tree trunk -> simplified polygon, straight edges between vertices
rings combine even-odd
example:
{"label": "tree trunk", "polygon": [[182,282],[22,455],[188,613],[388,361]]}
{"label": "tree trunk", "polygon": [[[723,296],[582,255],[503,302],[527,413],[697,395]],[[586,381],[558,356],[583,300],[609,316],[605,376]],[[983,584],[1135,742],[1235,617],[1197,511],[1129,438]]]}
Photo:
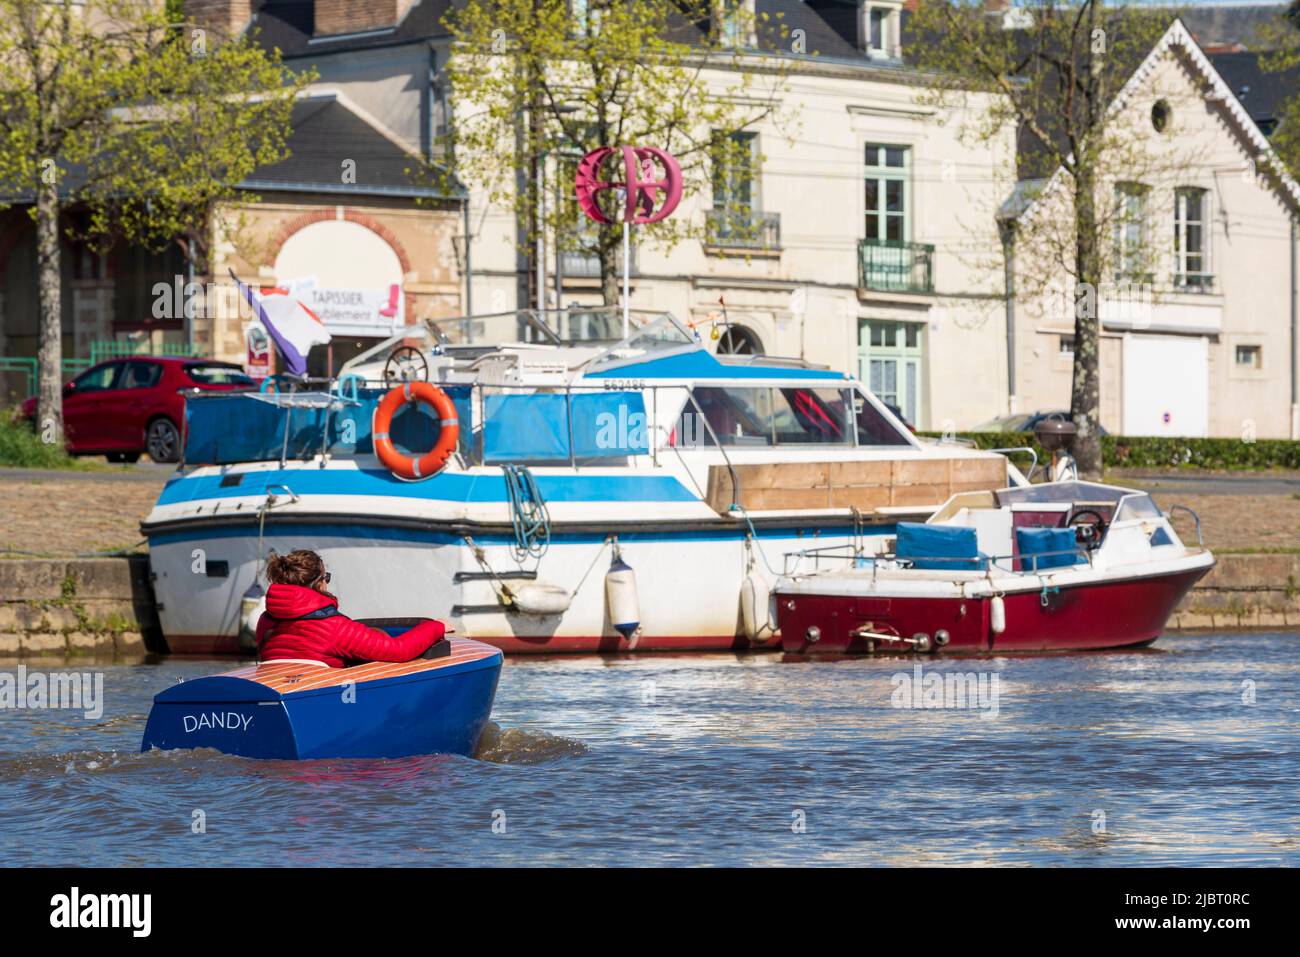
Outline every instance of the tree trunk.
{"label": "tree trunk", "polygon": [[59,234],[59,202],[57,182],[46,183],[42,176],[37,185],[36,208],[36,231],[39,322],[38,378],[39,388],[36,423],[37,431],[43,441],[62,447],[64,440],[62,401],[62,369],[61,268]]}
{"label": "tree trunk", "polygon": [[603,304],[607,306],[619,305],[621,301],[622,250],[621,225],[607,225],[601,224],[598,251]]}
{"label": "tree trunk", "polygon": [[1088,166],[1076,171],[1074,196],[1075,212],[1075,340],[1071,400],[1072,418],[1077,430],[1072,450],[1081,475],[1090,478],[1101,478],[1099,361],[1099,322],[1100,260],[1097,235],[1096,190],[1094,171]]}

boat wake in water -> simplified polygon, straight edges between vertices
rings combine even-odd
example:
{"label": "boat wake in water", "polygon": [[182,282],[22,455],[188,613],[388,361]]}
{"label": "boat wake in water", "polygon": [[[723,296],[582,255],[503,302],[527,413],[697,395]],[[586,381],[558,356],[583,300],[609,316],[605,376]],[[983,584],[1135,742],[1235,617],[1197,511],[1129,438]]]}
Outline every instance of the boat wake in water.
{"label": "boat wake in water", "polygon": [[479,740],[474,756],[478,760],[499,764],[520,764],[533,765],[564,757],[585,755],[590,749],[580,741],[552,734],[542,730],[523,728],[501,728],[495,721],[489,721]]}
{"label": "boat wake in water", "polygon": [[[416,772],[422,767],[442,765],[448,760],[463,760],[447,755],[432,755],[390,759],[323,759],[319,761],[281,761],[239,758],[208,749],[165,751],[157,749],[142,753],[126,750],[95,750],[91,749],[48,754],[31,754],[0,758],[0,783],[24,778],[103,773],[129,773],[134,770],[150,773],[155,769],[170,764],[192,768],[211,762],[284,767],[288,771],[305,766],[324,764],[339,770],[350,766],[359,772],[380,773],[384,765],[389,765],[391,773]],[[495,764],[536,765],[559,759],[587,754],[588,746],[577,740],[530,728],[503,728],[491,720],[483,731],[474,754],[474,760]]]}

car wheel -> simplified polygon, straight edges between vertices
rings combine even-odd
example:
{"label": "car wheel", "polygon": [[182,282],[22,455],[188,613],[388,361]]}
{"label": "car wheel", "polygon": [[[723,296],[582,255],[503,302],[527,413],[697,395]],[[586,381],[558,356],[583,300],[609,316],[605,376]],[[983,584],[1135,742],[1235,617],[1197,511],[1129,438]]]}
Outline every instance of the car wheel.
{"label": "car wheel", "polygon": [[117,452],[115,453],[106,453],[106,459],[111,463],[118,463],[133,464],[139,461],[141,453],[137,452]]}
{"label": "car wheel", "polygon": [[169,463],[178,462],[180,455],[180,437],[177,428],[169,419],[159,418],[149,424],[146,435],[146,448],[151,459],[160,463]]}

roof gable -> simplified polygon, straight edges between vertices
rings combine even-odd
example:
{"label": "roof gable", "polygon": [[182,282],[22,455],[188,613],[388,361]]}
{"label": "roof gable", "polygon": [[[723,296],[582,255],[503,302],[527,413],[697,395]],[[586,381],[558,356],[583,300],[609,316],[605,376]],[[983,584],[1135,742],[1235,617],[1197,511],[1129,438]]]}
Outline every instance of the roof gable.
{"label": "roof gable", "polygon": [[[1278,193],[1293,211],[1300,212],[1300,184],[1286,171],[1266,136],[1180,19],[1175,19],[1169,28],[1130,76],[1107,109],[1108,116],[1112,117],[1127,108],[1169,52],[1177,51],[1183,55],[1178,60],[1193,71],[1195,76],[1205,84],[1204,99],[1221,104],[1232,120],[1232,127],[1243,147],[1256,161],[1260,172],[1268,175]],[[1059,184],[1067,174],[1063,167],[1058,167],[1030,200],[1020,205],[1019,212],[1006,216],[1011,219],[1032,216],[1039,207],[1039,198]],[[1003,208],[1010,213],[1016,206],[1009,201]]]}

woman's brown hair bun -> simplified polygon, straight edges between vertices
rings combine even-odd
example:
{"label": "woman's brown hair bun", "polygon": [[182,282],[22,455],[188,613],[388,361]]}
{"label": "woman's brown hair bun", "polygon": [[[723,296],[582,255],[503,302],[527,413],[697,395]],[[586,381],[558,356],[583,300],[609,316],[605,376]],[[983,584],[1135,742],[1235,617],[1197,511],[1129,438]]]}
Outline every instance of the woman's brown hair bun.
{"label": "woman's brown hair bun", "polygon": [[267,563],[267,578],[270,583],[288,584],[312,588],[329,597],[334,598],[325,588],[326,569],[323,560],[318,554],[311,550],[299,549],[280,556],[273,552]]}

